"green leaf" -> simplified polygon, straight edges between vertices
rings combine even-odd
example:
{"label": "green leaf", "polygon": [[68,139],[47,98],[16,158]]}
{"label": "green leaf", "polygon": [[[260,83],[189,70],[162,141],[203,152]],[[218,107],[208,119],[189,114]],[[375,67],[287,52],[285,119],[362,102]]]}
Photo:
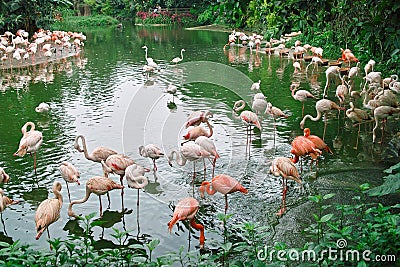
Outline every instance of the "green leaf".
{"label": "green leaf", "polygon": [[336,195],[335,193],[329,193],[331,194],[327,194],[323,196],[323,198],[324,200],[329,199]]}
{"label": "green leaf", "polygon": [[335,214],[327,214],[323,216],[322,216],[320,220],[320,222],[326,222],[330,220],[333,216]]}

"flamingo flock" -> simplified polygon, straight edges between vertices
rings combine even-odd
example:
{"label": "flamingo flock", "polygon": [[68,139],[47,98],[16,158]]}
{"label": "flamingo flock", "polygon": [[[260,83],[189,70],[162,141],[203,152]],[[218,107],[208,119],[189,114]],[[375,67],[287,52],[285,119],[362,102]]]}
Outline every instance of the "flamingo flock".
{"label": "flamingo flock", "polygon": [[[320,100],[317,94],[300,88],[300,83],[293,82],[287,97],[302,103],[302,113],[298,128],[303,130],[303,134],[295,137],[290,143],[291,147],[287,157],[274,157],[270,163],[269,174],[282,178],[282,200],[277,215],[281,216],[287,212],[286,199],[289,179],[303,186],[302,167],[300,172],[296,164],[311,157],[310,166],[314,163],[318,168],[318,161],[326,152],[332,155],[334,153],[325,140],[328,112],[345,110],[345,116],[358,126],[358,136],[361,123],[376,122],[372,131],[372,142],[377,142],[379,123],[383,124],[380,142],[383,142],[385,124],[389,116],[400,112],[399,104],[396,100],[400,85],[396,74],[386,79],[381,77],[381,73],[374,71],[375,62],[371,60],[364,68],[365,72],[363,91],[359,93],[364,96],[363,109],[355,107],[355,102],[349,101],[351,91],[356,89],[345,81],[346,75],[342,76],[338,66],[330,66],[325,70],[326,83]],[[187,132],[182,137],[180,147],[165,151],[156,144],[143,144],[138,149],[138,155],[151,160],[154,174],[159,171],[156,162],[165,159],[172,168],[174,163],[182,167],[188,162],[193,162],[193,176],[191,184],[195,189],[196,183],[196,161],[204,161],[204,179],[196,191],[202,197],[219,193],[225,197],[224,213],[228,212],[228,195],[238,192],[251,195],[251,190],[247,189],[238,177],[234,178],[227,173],[220,173],[215,163],[222,157],[213,139],[215,132],[212,122],[213,112],[208,111],[193,111],[182,124]],[[86,194],[80,199],[71,200],[70,183],[80,184],[81,173],[71,162],[63,161],[59,166],[60,176],[65,181],[69,200],[68,217],[80,217],[73,210],[73,206],[87,202],[91,194],[99,196],[99,215],[103,216],[103,208],[101,196],[107,194],[110,207],[109,193],[114,190],[121,190],[121,197],[123,201],[125,178],[129,188],[137,189],[137,204],[139,208],[139,191],[145,189],[149,182],[145,174],[151,170],[140,165],[131,157],[106,147],[98,146],[89,153],[84,135],[77,135],[71,145],[89,161],[101,163],[103,173],[89,178],[85,184]],[[268,121],[264,115],[272,116],[274,131],[274,142],[277,127],[276,120],[281,117],[283,121],[291,114],[273,105],[262,92],[261,79],[248,88],[250,92],[256,91],[251,108],[243,98],[232,103],[233,117],[241,121],[246,128],[246,158],[251,155],[250,150],[252,135],[255,127],[262,134]],[[54,198],[45,199],[37,208],[35,216],[37,240],[46,230],[50,239],[49,226],[59,219],[63,201],[61,191],[62,187],[60,181],[54,181],[52,188]],[[196,222],[196,216],[199,211],[200,205],[193,190],[192,196],[182,198],[175,206],[172,217],[168,224],[168,231],[172,231],[174,225],[180,221],[189,220],[190,226],[200,231],[199,241],[201,250],[205,245],[205,226],[201,223]],[[22,137],[14,156],[22,157],[29,153],[33,156],[34,170],[36,176],[37,155],[43,142],[43,133],[37,130],[35,124],[29,121],[21,127]],[[262,36],[257,35],[249,36],[234,31],[229,38],[228,44],[233,45],[239,39],[243,45],[249,45],[251,54],[254,46],[257,54],[261,50]],[[342,57],[338,60],[349,64],[356,63],[346,77],[351,80],[361,75],[360,62],[349,49],[342,49]],[[308,46],[296,41],[295,48],[296,53],[312,52],[313,59],[306,69],[313,64],[317,67],[322,61],[322,48]],[[310,128],[305,127],[308,119],[317,123],[324,115],[324,129],[322,138],[312,134]],[[12,200],[4,195],[4,191],[0,188],[0,214],[7,206],[18,204],[18,200]],[[144,45],[146,64],[144,69],[152,72],[160,66],[148,55],[148,47]],[[1,40],[11,38],[12,48],[4,49],[5,56],[16,50],[20,43],[13,41],[16,37],[6,33]],[[336,85],[336,96],[339,103],[327,98],[330,88],[340,78],[342,82]],[[304,115],[305,105],[315,100],[316,117],[309,114]],[[212,161],[212,180],[206,180],[206,160]],[[42,42],[38,49],[44,53],[53,51],[52,44]],[[7,183],[10,179],[9,175],[0,166],[0,183]],[[49,112],[49,106],[42,103],[36,108],[36,112]],[[174,58],[171,62],[177,64],[182,61],[184,49],[180,49],[181,57]],[[76,47],[82,46],[84,38],[77,38],[73,42]],[[294,65],[296,74],[301,74],[302,70],[300,63]],[[110,178],[111,174],[119,176],[119,183]],[[175,94],[178,88],[170,88],[169,93]],[[23,33],[19,33],[22,39],[28,37]],[[38,33],[35,38],[42,39],[42,34]],[[57,39],[60,46],[65,41]],[[296,54],[296,61],[303,57]],[[267,45],[272,50],[272,43]],[[281,42],[281,49],[286,48]],[[346,103],[351,108],[345,109]],[[355,149],[358,145],[358,137]]]}

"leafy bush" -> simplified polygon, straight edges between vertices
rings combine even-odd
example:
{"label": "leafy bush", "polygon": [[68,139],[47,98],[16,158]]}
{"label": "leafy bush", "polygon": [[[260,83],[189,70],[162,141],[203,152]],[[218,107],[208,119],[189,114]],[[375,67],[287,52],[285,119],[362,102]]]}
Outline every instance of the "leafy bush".
{"label": "leafy bush", "polygon": [[63,21],[58,21],[52,25],[52,29],[62,30],[69,31],[74,31],[74,30],[83,28],[88,27],[101,26],[116,25],[120,22],[118,20],[109,16],[95,15],[97,16],[69,16],[63,17]]}
{"label": "leafy bush", "polygon": [[214,13],[214,8],[213,6],[209,6],[208,8],[198,15],[197,20],[198,24],[202,25],[206,25],[214,23],[215,17]]}

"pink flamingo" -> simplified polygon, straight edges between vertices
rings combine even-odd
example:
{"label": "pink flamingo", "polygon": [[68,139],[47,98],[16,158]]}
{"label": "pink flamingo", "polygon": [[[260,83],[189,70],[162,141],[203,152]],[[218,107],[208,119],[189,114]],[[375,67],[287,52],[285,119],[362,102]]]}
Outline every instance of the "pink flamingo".
{"label": "pink flamingo", "polygon": [[287,184],[287,180],[290,179],[295,181],[300,184],[300,187],[302,185],[302,181],[301,181],[299,173],[296,166],[294,164],[291,159],[284,157],[277,157],[272,161],[272,165],[270,167],[270,173],[271,173],[275,176],[281,176],[282,178],[283,191],[282,194],[282,202],[281,207],[278,213],[276,214],[279,216],[283,215],[286,211],[286,202]]}
{"label": "pink flamingo", "polygon": [[[18,150],[14,154],[14,156],[18,156],[22,157],[28,153],[32,154],[33,152],[34,160],[34,166],[35,176],[36,174],[36,154],[41,145],[43,141],[43,137],[41,132],[36,130],[35,129],[35,124],[32,122],[27,122],[21,129],[23,136],[20,141]],[[29,131],[26,130],[29,125],[31,127]]]}
{"label": "pink flamingo", "polygon": [[[258,117],[254,112],[245,110],[241,112],[239,116],[242,121],[246,126],[246,154],[248,148],[248,152],[250,155],[250,149],[249,145],[251,142],[251,126],[257,127],[261,132],[261,125]],[[245,102],[244,100],[240,100],[235,102],[233,109],[234,112],[236,113],[244,109],[245,107]]]}
{"label": "pink flamingo", "polygon": [[0,168],[0,183],[5,183],[9,182],[9,178],[10,180],[9,176],[1,166]]}
{"label": "pink flamingo", "polygon": [[[87,149],[85,137],[82,135],[77,135],[75,139],[74,146],[79,152],[83,152],[86,158],[92,161],[100,163],[102,160],[106,160],[110,155],[117,154],[117,152],[109,148],[101,146],[97,147],[93,150],[91,154],[89,154]],[[81,139],[83,145],[83,149],[81,149],[77,140]]]}
{"label": "pink flamingo", "polygon": [[385,125],[387,120],[387,117],[393,114],[398,113],[400,112],[400,108],[396,108],[389,106],[379,106],[373,110],[373,114],[375,122],[375,125],[373,129],[373,144],[374,142],[375,144],[376,134],[375,132],[378,127],[379,123],[379,120],[383,120],[382,132],[380,144],[383,140],[384,128]]}
{"label": "pink flamingo", "polygon": [[298,87],[297,84],[292,84],[290,87],[292,97],[296,100],[300,101],[302,104],[302,118],[304,115],[304,103],[310,98],[316,99],[316,97],[312,94],[309,92],[305,90],[297,90]]}
{"label": "pink flamingo", "polygon": [[353,149],[357,149],[361,123],[365,122],[369,122],[372,120],[371,119],[368,113],[364,110],[357,108],[355,108],[353,102],[349,102],[350,108],[346,110],[346,116],[353,122],[357,124],[358,124],[358,133],[357,138],[356,145]]}
{"label": "pink flamingo", "polygon": [[36,211],[35,218],[37,235],[35,236],[37,241],[41,236],[44,231],[47,230],[48,238],[50,238],[50,234],[48,228],[51,224],[58,220],[60,216],[60,212],[63,202],[62,196],[60,192],[62,187],[60,182],[56,181],[53,184],[52,188],[55,198],[50,198],[45,200],[40,203]]}
{"label": "pink flamingo", "polygon": [[327,122],[325,113],[326,113],[334,109],[339,110],[345,110],[344,106],[343,108],[339,106],[334,102],[330,100],[326,99],[322,99],[318,101],[317,101],[315,105],[315,108],[317,112],[317,117],[313,117],[309,114],[305,115],[300,123],[300,126],[303,130],[306,119],[310,119],[313,121],[318,121],[322,116],[323,113],[324,115],[324,127],[323,140],[325,135],[326,127]]}
{"label": "pink flamingo", "polygon": [[325,71],[326,77],[326,84],[324,88],[323,98],[327,97],[327,95],[326,91],[328,87],[332,82],[332,80],[337,80],[337,79],[340,75],[340,67],[336,66],[331,66]]}
{"label": "pink flamingo", "polygon": [[[214,177],[214,175],[216,160],[221,157],[220,156],[216,150],[216,147],[213,141],[209,138],[205,136],[198,136],[200,137],[196,138],[195,143],[199,145],[207,151],[213,156],[213,160],[212,165],[213,166],[212,173],[212,177]],[[205,173],[205,165],[204,167],[204,175]],[[204,163],[204,159],[203,157],[203,161]]]}
{"label": "pink flamingo", "polygon": [[193,181],[194,183],[195,175],[195,161],[204,158],[208,158],[212,156],[212,154],[203,148],[199,145],[194,143],[185,143],[180,147],[180,151],[179,152],[175,149],[172,150],[169,155],[168,158],[169,165],[172,166],[172,162],[175,156],[175,159],[176,163],[181,166],[185,165],[187,161],[192,161],[194,166],[193,171]]}
{"label": "pink flamingo", "polygon": [[195,229],[200,231],[200,235],[199,239],[200,243],[200,249],[203,249],[204,247],[205,238],[204,233],[204,226],[200,224],[197,224],[195,220],[195,216],[199,208],[199,202],[195,199],[192,197],[188,197],[179,201],[177,205],[175,206],[174,213],[172,218],[168,223],[168,228],[170,232],[171,232],[174,225],[179,221],[190,220],[190,225]]}
{"label": "pink flamingo", "polygon": [[3,224],[4,229],[4,233],[7,235],[5,228],[5,224],[2,215],[3,211],[9,206],[12,205],[20,203],[18,202],[20,201],[13,200],[8,197],[4,195],[4,193],[3,189],[0,188],[0,212],[1,220]]}
{"label": "pink flamingo", "polygon": [[150,170],[141,166],[137,164],[132,164],[127,167],[125,171],[125,177],[127,181],[128,185],[129,188],[133,188],[138,189],[138,193],[137,206],[139,206],[139,189],[143,189],[148,184],[148,180],[144,175],[145,172],[149,172]]}
{"label": "pink flamingo", "polygon": [[273,117],[274,123],[274,142],[275,144],[276,126],[276,120],[279,116],[280,117],[288,118],[288,115],[285,114],[282,110],[278,108],[273,106],[270,102],[268,102],[267,107],[265,111],[265,114],[268,114]]}
{"label": "pink flamingo", "polygon": [[[234,192],[239,191],[247,195],[248,191],[248,190],[241,185],[236,179],[228,175],[222,174],[213,177],[211,181],[212,182],[207,181],[203,181],[199,189],[201,197],[204,198],[204,192],[206,192],[210,195],[214,195],[217,191],[224,195],[225,199],[225,214],[226,214],[228,207],[228,203],[227,194],[233,193]],[[209,188],[212,186],[212,189]]]}
{"label": "pink flamingo", "polygon": [[77,183],[79,186],[80,184],[80,183],[78,179],[80,177],[80,173],[79,172],[76,168],[75,166],[68,162],[62,162],[59,168],[60,171],[63,179],[65,180],[67,188],[69,201],[71,202],[70,193],[68,183]]}
{"label": "pink flamingo", "polygon": [[202,122],[206,122],[206,120],[213,117],[213,115],[211,111],[193,111],[188,117],[185,126],[187,128],[190,126],[197,126],[201,124]]}
{"label": "pink flamingo", "polygon": [[211,125],[208,120],[207,118],[205,121],[209,129],[209,131],[208,131],[204,128],[201,126],[196,126],[188,131],[186,135],[185,135],[182,137],[186,140],[185,142],[192,140],[196,140],[199,136],[203,136],[210,137],[213,135],[213,130]]}
{"label": "pink flamingo", "polygon": [[68,209],[68,216],[74,217],[78,217],[77,216],[72,210],[72,206],[76,204],[81,204],[86,202],[91,194],[93,193],[99,196],[100,210],[100,217],[102,217],[102,208],[101,195],[103,195],[114,189],[121,189],[125,188],[123,186],[116,183],[111,179],[107,177],[98,176],[94,176],[87,181],[86,186],[86,194],[84,198],[80,200],[75,200],[70,203]]}
{"label": "pink flamingo", "polygon": [[164,154],[161,149],[157,146],[153,144],[147,144],[149,145],[139,147],[139,153],[141,156],[151,158],[153,162],[154,167],[153,170],[156,171],[157,171],[156,160],[164,156]]}
{"label": "pink flamingo", "polygon": [[317,149],[314,143],[309,139],[304,136],[297,136],[292,142],[291,144],[292,148],[290,152],[294,155],[294,159],[291,159],[293,163],[297,163],[298,162],[300,157],[303,157],[309,155],[311,156],[312,160],[316,160],[321,153],[321,151]]}
{"label": "pink flamingo", "polygon": [[106,160],[101,161],[103,168],[104,172],[104,176],[107,177],[109,173],[114,173],[120,176],[120,182],[122,186],[123,184],[123,178],[125,174],[125,170],[128,166],[133,164],[135,163],[132,159],[125,155],[121,154],[114,154],[109,156]]}
{"label": "pink flamingo", "polygon": [[[304,132],[304,137],[306,137],[306,138],[314,143],[316,149],[322,152],[323,151],[325,151],[331,154],[333,154],[332,150],[331,150],[325,142],[319,137],[315,135],[311,135],[310,133],[310,129],[309,128],[305,128],[303,132]],[[318,165],[318,157],[316,160],[316,165]]]}

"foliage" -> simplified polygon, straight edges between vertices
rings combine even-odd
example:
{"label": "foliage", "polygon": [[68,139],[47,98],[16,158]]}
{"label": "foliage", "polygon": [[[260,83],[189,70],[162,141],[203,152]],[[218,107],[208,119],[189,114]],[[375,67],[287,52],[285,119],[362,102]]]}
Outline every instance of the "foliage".
{"label": "foliage", "polygon": [[381,196],[389,194],[394,193],[400,189],[400,162],[395,165],[385,170],[384,172],[388,174],[387,176],[383,177],[384,181],[385,182],[381,185],[377,187],[371,189],[366,192],[371,196]]}
{"label": "foliage", "polygon": [[206,25],[214,23],[215,19],[215,15],[216,7],[218,6],[209,6],[208,8],[203,11],[203,12],[198,14],[197,19],[197,23],[201,25]]}
{"label": "foliage", "polygon": [[138,19],[137,22],[139,22],[143,24],[176,24],[183,25],[187,26],[195,24],[195,18],[192,14],[188,13],[183,13],[177,14],[170,12],[166,11],[162,11],[161,13],[148,12],[140,11],[136,14]]}
{"label": "foliage", "polygon": [[55,30],[56,29],[58,30],[73,31],[77,29],[81,29],[89,27],[105,26],[118,24],[118,20],[109,16],[98,15],[94,16],[70,16],[66,17],[61,21],[56,22],[52,25],[51,29]]}

